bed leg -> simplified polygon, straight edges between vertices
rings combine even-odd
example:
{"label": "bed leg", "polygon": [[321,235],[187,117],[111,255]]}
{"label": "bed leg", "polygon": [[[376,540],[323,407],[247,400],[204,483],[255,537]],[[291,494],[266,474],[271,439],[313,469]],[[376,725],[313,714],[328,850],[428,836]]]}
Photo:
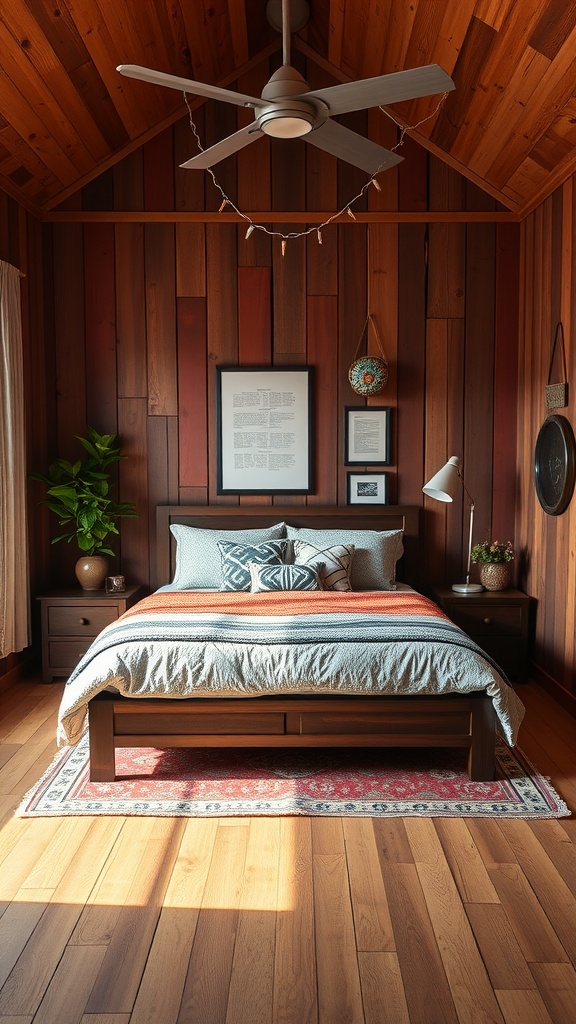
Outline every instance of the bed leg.
{"label": "bed leg", "polygon": [[94,782],[109,782],[115,780],[115,751],[113,739],[113,718],[114,710],[113,701],[109,700],[96,698],[89,702],[89,734],[90,756],[90,780]]}
{"label": "bed leg", "polygon": [[495,752],[496,729],[495,728],[496,718],[492,702],[489,698],[478,701],[472,712],[472,742],[469,753],[468,764],[468,771],[471,781],[485,782],[494,780],[496,763]]}

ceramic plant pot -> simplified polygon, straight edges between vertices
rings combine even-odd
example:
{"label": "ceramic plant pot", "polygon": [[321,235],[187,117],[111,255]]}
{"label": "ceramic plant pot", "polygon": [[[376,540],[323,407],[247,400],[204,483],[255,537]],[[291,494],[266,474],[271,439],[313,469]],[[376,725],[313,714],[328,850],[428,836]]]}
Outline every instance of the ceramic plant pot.
{"label": "ceramic plant pot", "polygon": [[108,560],[105,556],[99,555],[93,555],[91,556],[81,556],[75,564],[75,574],[81,586],[84,590],[101,590],[108,572]]}
{"label": "ceramic plant pot", "polygon": [[511,579],[511,569],[508,563],[505,562],[501,563],[483,563],[480,569],[480,581],[487,591],[500,591],[505,589],[510,585]]}

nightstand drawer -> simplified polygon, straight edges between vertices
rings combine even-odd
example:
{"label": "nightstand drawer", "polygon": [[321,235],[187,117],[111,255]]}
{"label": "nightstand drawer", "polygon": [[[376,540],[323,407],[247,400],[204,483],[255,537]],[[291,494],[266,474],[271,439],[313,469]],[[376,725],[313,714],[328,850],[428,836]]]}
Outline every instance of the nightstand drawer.
{"label": "nightstand drawer", "polygon": [[140,585],[127,586],[125,591],[108,594],[104,590],[87,592],[77,588],[61,588],[38,596],[41,607],[42,650],[42,678],[44,682],[49,682],[58,677],[68,676],[96,637],[102,630],[145,596],[146,588]]}
{"label": "nightstand drawer", "polygon": [[446,610],[455,623],[469,634],[477,637],[488,636],[521,636],[523,627],[523,615],[521,606],[492,605],[488,607],[484,604],[453,605]]}
{"label": "nightstand drawer", "polygon": [[77,642],[71,641],[56,641],[48,643],[48,669],[52,670],[65,669],[67,675],[70,670],[70,666],[74,666],[79,661],[92,642],[91,638],[84,641],[80,637]]}
{"label": "nightstand drawer", "polygon": [[57,605],[48,608],[48,629],[50,636],[58,635],[95,637],[107,625],[114,621],[118,616],[118,610],[116,605],[92,607]]}

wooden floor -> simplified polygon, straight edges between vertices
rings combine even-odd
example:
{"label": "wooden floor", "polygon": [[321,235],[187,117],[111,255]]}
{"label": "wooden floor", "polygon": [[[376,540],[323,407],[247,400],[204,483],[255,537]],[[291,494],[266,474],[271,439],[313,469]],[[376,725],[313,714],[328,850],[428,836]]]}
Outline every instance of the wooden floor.
{"label": "wooden floor", "polygon": [[[23,682],[0,695],[0,1024],[225,1024],[488,1024],[573,1024],[576,1014],[576,819],[521,821],[458,819],[265,818],[243,819],[98,818],[22,819],[13,817],[13,809],[54,757],[54,718],[62,686]],[[576,721],[532,683],[520,689],[528,711],[519,744],[576,810]]]}

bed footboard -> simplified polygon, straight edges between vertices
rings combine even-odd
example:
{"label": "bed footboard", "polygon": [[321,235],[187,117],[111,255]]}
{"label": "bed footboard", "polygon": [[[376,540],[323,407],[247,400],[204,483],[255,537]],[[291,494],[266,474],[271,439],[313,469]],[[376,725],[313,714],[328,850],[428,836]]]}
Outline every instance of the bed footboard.
{"label": "bed footboard", "polygon": [[115,780],[115,751],[117,747],[327,747],[331,746],[380,747],[463,747],[468,749],[468,772],[472,781],[491,781],[495,770],[495,715],[491,699],[484,692],[462,695],[395,697],[288,697],[160,699],[152,698],[125,698],[103,691],[89,702],[90,779],[99,783]]}

